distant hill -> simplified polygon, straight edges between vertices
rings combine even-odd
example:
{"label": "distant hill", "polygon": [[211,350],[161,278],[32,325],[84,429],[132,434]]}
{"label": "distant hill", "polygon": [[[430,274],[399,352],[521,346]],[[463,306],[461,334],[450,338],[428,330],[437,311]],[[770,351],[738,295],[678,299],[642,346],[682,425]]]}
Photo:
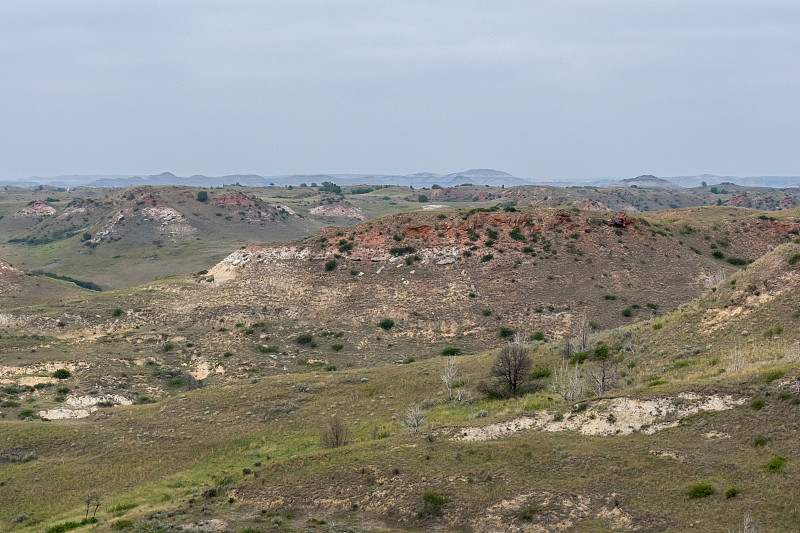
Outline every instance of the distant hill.
{"label": "distant hill", "polygon": [[299,185],[331,181],[341,185],[359,185],[363,184],[412,186],[417,188],[430,187],[436,184],[444,186],[458,185],[467,182],[479,185],[501,186],[528,185],[531,181],[519,178],[505,172],[492,169],[472,169],[444,175],[433,173],[421,173],[405,175],[383,174],[304,174],[265,176],[253,174],[237,174],[212,177],[201,175],[181,177],[169,172],[146,176],[132,175],[77,175],[46,177],[32,177],[27,179],[0,181],[0,185],[23,187],[32,187],[40,185],[51,185],[59,187],[123,187],[149,185],[178,185],[200,187],[218,187],[235,184],[254,187]]}
{"label": "distant hill", "polygon": [[622,180],[619,184],[626,187],[634,186],[639,187],[666,188],[673,189],[682,188],[681,186],[667,180],[651,175],[643,175],[636,177]]}

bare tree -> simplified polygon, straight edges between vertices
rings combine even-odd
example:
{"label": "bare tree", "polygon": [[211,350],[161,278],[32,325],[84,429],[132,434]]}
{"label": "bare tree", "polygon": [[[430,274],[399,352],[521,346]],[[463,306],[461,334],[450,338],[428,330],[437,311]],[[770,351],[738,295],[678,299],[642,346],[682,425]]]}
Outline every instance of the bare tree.
{"label": "bare tree", "polygon": [[720,284],[726,277],[726,271],[723,267],[719,267],[714,271],[706,273],[703,281],[705,289],[710,289]]}
{"label": "bare tree", "polygon": [[85,520],[89,521],[89,512],[93,507],[93,512],[92,516],[93,520],[96,516],[96,513],[101,503],[101,499],[99,493],[95,492],[89,492],[84,501],[86,505]]}
{"label": "bare tree", "polygon": [[752,519],[749,514],[745,511],[742,523],[734,528],[735,529],[728,528],[728,533],[760,533],[762,530]]}
{"label": "bare tree", "polygon": [[617,370],[617,361],[613,358],[607,345],[605,344],[600,344],[594,349],[592,358],[595,364],[594,368],[586,371],[587,376],[589,377],[597,394],[602,395],[616,385],[618,379]]}
{"label": "bare tree", "polygon": [[516,395],[517,388],[521,382],[527,378],[532,369],[532,361],[530,357],[528,348],[520,344],[511,344],[502,348],[491,369],[491,374],[496,377],[503,383],[507,385],[512,396]]}
{"label": "bare tree", "polygon": [[551,385],[551,390],[568,402],[572,402],[577,401],[583,398],[585,393],[585,387],[578,368],[578,365],[574,365],[571,371],[570,366],[567,362],[562,362],[562,365],[556,370],[553,381]]}
{"label": "bare tree", "polygon": [[421,405],[417,404],[411,404],[404,414],[398,417],[398,419],[402,425],[406,427],[411,433],[417,433],[427,417],[424,412]]}
{"label": "bare tree", "polygon": [[731,350],[730,355],[729,368],[729,372],[734,373],[738,373],[743,369],[744,363],[744,352],[738,347],[736,347]]}
{"label": "bare tree", "polygon": [[572,336],[570,332],[567,332],[563,338],[562,354],[566,360],[570,358],[574,355]]}
{"label": "bare tree", "polygon": [[577,344],[576,349],[577,352],[584,352],[588,351],[589,341],[591,330],[590,322],[585,311],[584,311],[579,318],[575,327],[575,335]]}
{"label": "bare tree", "polygon": [[448,389],[449,399],[451,402],[453,399],[453,393],[452,389],[455,377],[457,373],[457,365],[454,357],[448,357],[444,363],[441,375],[440,374],[441,379]]}
{"label": "bare tree", "polygon": [[322,445],[327,448],[333,448],[343,446],[350,442],[350,434],[345,424],[337,417],[333,417],[327,425],[323,429],[320,438]]}

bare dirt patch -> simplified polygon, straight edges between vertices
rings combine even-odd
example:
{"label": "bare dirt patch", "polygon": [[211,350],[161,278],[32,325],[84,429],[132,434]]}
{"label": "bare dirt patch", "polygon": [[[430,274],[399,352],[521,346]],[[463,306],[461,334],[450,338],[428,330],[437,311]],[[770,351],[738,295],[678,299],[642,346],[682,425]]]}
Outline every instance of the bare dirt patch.
{"label": "bare dirt patch", "polygon": [[701,411],[719,411],[731,409],[744,403],[746,398],[735,398],[729,395],[719,395],[703,396],[692,393],[685,393],[669,398],[640,399],[624,397],[602,399],[588,403],[585,409],[563,415],[563,419],[557,420],[552,414],[544,412],[516,418],[505,422],[486,425],[451,428],[445,431],[455,435],[455,439],[473,441],[501,438],[526,429],[535,428],[545,431],[575,431],[587,435],[605,435],[628,434],[638,431],[649,434],[678,425],[681,419]]}

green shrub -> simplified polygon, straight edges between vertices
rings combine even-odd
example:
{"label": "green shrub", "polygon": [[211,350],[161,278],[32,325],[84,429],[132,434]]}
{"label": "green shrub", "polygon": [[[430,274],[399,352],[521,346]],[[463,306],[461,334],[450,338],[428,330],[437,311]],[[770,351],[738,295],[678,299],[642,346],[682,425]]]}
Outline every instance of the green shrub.
{"label": "green shrub", "polygon": [[118,307],[114,309],[112,313],[112,316],[117,317],[121,316],[123,312],[124,311],[120,308]]}
{"label": "green shrub", "polygon": [[493,254],[485,254],[481,259],[482,262],[487,262],[491,261],[494,257]]}
{"label": "green shrub", "polygon": [[72,376],[69,370],[65,369],[59,369],[54,372],[53,377],[57,378],[58,379],[66,379]]}
{"label": "green shrub", "polygon": [[450,347],[443,349],[441,353],[442,356],[455,356],[460,354],[461,353],[461,349],[459,348],[453,347]]}
{"label": "green shrub", "polygon": [[746,263],[748,262],[744,259],[735,257],[727,257],[727,262],[732,265],[739,266],[748,264]]}
{"label": "green shrub", "polygon": [[771,460],[767,463],[766,467],[767,471],[774,473],[778,473],[782,471],[787,461],[785,457],[779,456],[773,456]]}
{"label": "green shrub", "polygon": [[31,409],[24,409],[19,412],[18,416],[21,418],[26,418],[31,417],[31,418],[35,417],[34,411]]}
{"label": "green shrub", "polygon": [[302,334],[297,337],[296,340],[297,343],[303,345],[308,344],[312,342],[313,336],[312,334]]}
{"label": "green shrub", "polygon": [[740,492],[737,488],[733,487],[728,489],[725,493],[726,500],[727,499],[728,499],[736,497]]}
{"label": "green shrub", "polygon": [[393,320],[389,318],[384,318],[379,322],[378,326],[387,331],[391,330],[394,326],[395,324]]}
{"label": "green shrub", "polygon": [[622,315],[626,317],[631,317],[632,315],[632,310],[631,308],[627,308],[621,311]]}
{"label": "green shrub", "polygon": [[208,194],[207,191],[201,190],[202,191],[198,191],[196,198],[198,202],[207,202],[208,198]]}
{"label": "green shrub", "polygon": [[485,316],[491,316],[492,312],[490,309],[484,309],[483,311],[482,309],[482,314]]}
{"label": "green shrub", "polygon": [[687,492],[688,497],[694,499],[705,498],[710,496],[714,494],[714,488],[711,484],[707,483],[699,483],[692,486]]}
{"label": "green shrub", "polygon": [[540,379],[550,377],[551,373],[550,369],[546,367],[536,367],[532,373],[532,379]]}
{"label": "green shrub", "polygon": [[402,247],[394,247],[390,249],[390,254],[394,256],[399,256],[414,253],[416,249],[412,246],[404,246]]}
{"label": "green shrub", "polygon": [[525,241],[525,237],[522,233],[521,228],[517,226],[516,226],[509,232],[509,236],[513,239],[519,241]]}
{"label": "green shrub", "polygon": [[571,358],[569,363],[571,364],[575,364],[579,365],[581,364],[588,359],[589,355],[587,352],[576,352]]}
{"label": "green shrub", "polygon": [[336,260],[330,259],[332,260],[327,261],[324,266],[326,271],[331,271],[335,269],[337,265],[338,264]]}
{"label": "green shrub", "polygon": [[529,522],[533,521],[535,515],[539,513],[540,509],[538,505],[534,503],[532,503],[527,506],[516,513],[517,518],[522,521]]}
{"label": "green shrub", "polygon": [[534,332],[531,336],[531,340],[536,341],[543,341],[544,339],[544,333],[540,331],[536,332]]}
{"label": "green shrub", "polygon": [[277,353],[280,349],[276,346],[260,346],[258,350],[262,353]]}
{"label": "green shrub", "polygon": [[508,327],[501,327],[500,330],[500,336],[503,338],[509,338],[513,336],[514,336],[515,332],[512,328]]}
{"label": "green shrub", "polygon": [[423,501],[424,507],[423,512],[423,516],[431,516],[441,514],[441,508],[449,501],[445,496],[433,491],[426,491],[423,495]]}
{"label": "green shrub", "polygon": [[761,410],[766,404],[764,399],[760,398],[755,398],[751,403],[751,408],[754,410]]}
{"label": "green shrub", "polygon": [[724,259],[725,257],[724,253],[718,250],[715,250],[712,254],[713,257],[717,259]]}
{"label": "green shrub", "polygon": [[331,347],[331,349],[337,352],[342,350],[343,349],[343,345],[341,344],[333,344]]}
{"label": "green shrub", "polygon": [[663,324],[659,323],[655,323],[652,325],[652,329],[655,330],[659,330],[663,328]]}
{"label": "green shrub", "polygon": [[776,370],[768,373],[765,379],[766,383],[769,384],[776,380],[781,378],[784,376],[785,372],[782,370]]}
{"label": "green shrub", "polygon": [[604,294],[604,299],[609,300],[616,300],[617,297],[615,295],[607,294],[605,296]]}
{"label": "green shrub", "polygon": [[800,261],[800,253],[791,256],[788,261],[788,264],[792,266],[798,264]]}

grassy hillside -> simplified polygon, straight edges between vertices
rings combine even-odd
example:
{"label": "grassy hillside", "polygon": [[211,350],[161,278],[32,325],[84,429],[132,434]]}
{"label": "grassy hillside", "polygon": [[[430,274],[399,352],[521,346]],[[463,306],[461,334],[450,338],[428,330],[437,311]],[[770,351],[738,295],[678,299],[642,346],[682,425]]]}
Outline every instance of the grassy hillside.
{"label": "grassy hillside", "polygon": [[[3,310],[0,334],[0,527],[8,531],[38,531],[84,518],[87,496],[98,494],[97,521],[75,531],[460,531],[719,531],[741,527],[746,514],[765,531],[790,531],[800,520],[797,456],[800,439],[800,247],[796,209],[769,214],[724,207],[672,210],[635,218],[602,211],[512,207],[404,213],[324,231],[296,242],[245,246],[208,271],[162,279],[140,287],[98,293],[0,264]],[[491,365],[517,332],[533,360],[516,395],[493,385]],[[452,398],[441,378],[444,354],[457,354]],[[114,235],[133,240],[144,229],[116,226]],[[336,429],[344,446],[328,447],[322,436]],[[579,386],[569,395],[563,377],[576,376]],[[603,391],[593,379],[605,371]]]}

